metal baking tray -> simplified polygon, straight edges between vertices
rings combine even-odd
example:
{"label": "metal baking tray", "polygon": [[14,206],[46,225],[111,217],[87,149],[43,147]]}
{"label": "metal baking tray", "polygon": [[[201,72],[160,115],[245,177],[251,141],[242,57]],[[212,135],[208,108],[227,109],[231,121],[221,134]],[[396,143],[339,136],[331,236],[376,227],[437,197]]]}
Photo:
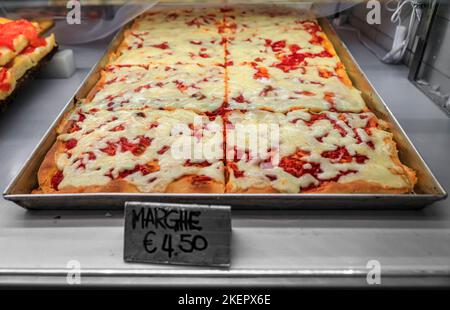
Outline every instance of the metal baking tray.
{"label": "metal baking tray", "polygon": [[37,172],[41,163],[47,152],[55,141],[56,137],[55,129],[65,113],[72,109],[77,99],[83,99],[99,78],[101,69],[108,61],[107,55],[111,52],[116,50],[123,38],[124,31],[130,24],[124,27],[114,38],[101,59],[88,75],[82,84],[51,126],[17,175],[4,192],[4,198],[13,201],[23,207],[31,209],[122,209],[126,201],[168,202],[225,205],[229,205],[236,209],[415,209],[419,209],[445,198],[447,194],[425,163],[379,95],[371,84],[346,47],[339,38],[326,18],[320,18],[319,22],[333,44],[339,56],[346,67],[349,75],[354,84],[362,93],[368,107],[381,119],[386,121],[392,125],[392,131],[399,150],[399,155],[402,162],[417,171],[418,181],[413,193],[409,194],[210,194],[124,193],[90,193],[68,194],[31,194],[32,190],[38,186],[37,179]]}

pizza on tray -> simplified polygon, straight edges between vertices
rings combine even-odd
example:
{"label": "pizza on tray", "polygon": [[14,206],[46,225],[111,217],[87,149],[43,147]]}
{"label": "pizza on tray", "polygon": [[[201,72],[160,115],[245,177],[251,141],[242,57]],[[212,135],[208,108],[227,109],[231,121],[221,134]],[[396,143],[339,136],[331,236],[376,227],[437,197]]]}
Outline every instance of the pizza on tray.
{"label": "pizza on tray", "polygon": [[[359,114],[328,112],[313,113],[305,110],[295,110],[284,114],[255,110],[246,112],[234,111],[225,114],[227,147],[226,164],[228,175],[226,188],[227,192],[251,192],[268,193],[277,192],[296,193],[300,192],[313,193],[368,193],[372,192],[401,193],[409,191],[415,180],[414,172],[400,162],[392,135],[383,129],[384,124],[369,112]],[[265,126],[273,134],[273,130],[279,130],[278,136],[266,134],[267,130],[262,130],[261,125]]]}
{"label": "pizza on tray", "polygon": [[388,124],[378,119],[365,104],[360,92],[353,85],[333,46],[314,17],[308,13],[262,8],[233,8],[169,9],[148,12],[140,16],[126,29],[119,47],[109,55],[108,62],[101,70],[98,82],[63,118],[57,130],[57,140],[47,154],[38,172],[39,187],[33,193],[132,192],[155,193],[408,193],[413,191],[416,180],[414,171],[402,164]]}
{"label": "pizza on tray", "polygon": [[13,93],[33,71],[38,69],[41,65],[49,59],[56,50],[56,44],[54,35],[52,34],[47,37],[41,37],[38,35],[47,29],[49,25],[47,20],[41,23],[31,22],[24,20],[18,20],[14,21],[0,17],[0,104],[8,99]]}

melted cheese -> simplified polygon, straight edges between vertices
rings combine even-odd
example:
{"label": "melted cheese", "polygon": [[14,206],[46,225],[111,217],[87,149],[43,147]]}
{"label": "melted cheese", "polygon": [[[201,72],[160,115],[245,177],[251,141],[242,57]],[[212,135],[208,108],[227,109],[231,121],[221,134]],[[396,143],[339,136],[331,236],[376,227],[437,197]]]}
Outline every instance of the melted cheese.
{"label": "melted cheese", "polygon": [[[203,175],[220,182],[224,181],[223,167],[222,130],[222,121],[219,116],[213,121],[189,111],[179,110],[174,111],[144,110],[139,113],[128,111],[84,113],[80,122],[80,111],[74,112],[71,118],[80,129],[71,133],[59,135],[58,140],[62,141],[77,140],[76,146],[57,155],[56,159],[58,168],[62,171],[64,177],[58,188],[76,186],[105,185],[113,178],[119,178],[119,174],[127,170],[132,170],[138,165],[156,164],[159,169],[150,169],[148,174],[137,171],[127,175],[123,178],[132,183],[142,192],[164,192],[166,187],[172,182],[186,175]],[[142,137],[151,141],[150,145],[144,148],[142,153],[135,155],[131,151],[121,148],[119,141],[126,138],[129,143],[138,143]],[[188,160],[193,163],[200,163],[206,160],[211,164],[205,167],[185,164]],[[114,155],[109,155],[105,150],[111,142],[116,148]]]}
{"label": "melted cheese", "polygon": [[255,28],[268,27],[276,26],[282,28],[291,28],[299,23],[298,22],[309,20],[313,20],[314,16],[310,12],[278,6],[260,6],[247,6],[235,7],[226,11],[225,14],[227,23],[235,23],[235,32],[242,32],[251,31]]}
{"label": "melted cheese", "polygon": [[221,24],[223,19],[223,15],[219,9],[215,8],[197,8],[195,9],[172,9],[168,10],[154,11],[144,14],[135,21],[132,27],[133,30],[170,30],[178,32],[181,29],[185,30],[188,29],[194,29],[208,31],[212,33],[217,33],[217,26]]}
{"label": "melted cheese", "polygon": [[[305,173],[298,177],[290,173],[275,163],[271,165],[265,164],[270,158],[271,153],[259,152],[257,157],[240,156],[236,162],[238,170],[244,172],[243,176],[237,178],[230,169],[230,183],[232,191],[243,190],[253,187],[258,188],[271,186],[281,192],[296,193],[312,185],[319,185],[321,181],[326,181],[338,177],[338,182],[343,183],[361,180],[380,184],[393,188],[404,188],[410,186],[405,177],[402,167],[395,163],[391,157],[396,151],[392,145],[392,135],[385,131],[374,128],[370,128],[370,137],[365,137],[366,142],[359,142],[353,130],[363,129],[366,125],[369,118],[373,117],[372,113],[354,114],[340,114],[345,116],[347,122],[342,121],[337,113],[329,112],[323,112],[328,118],[317,120],[309,126],[307,122],[311,119],[311,114],[300,109],[286,114],[255,111],[245,113],[233,112],[227,117],[232,126],[227,128],[227,160],[232,159],[235,154],[234,149],[241,154],[251,147],[247,139],[245,144],[237,144],[236,133],[231,132],[241,125],[248,126],[257,126],[263,124],[273,124],[279,126],[279,148],[277,152],[280,159],[293,155],[299,150],[305,152],[300,161],[305,162],[304,169],[310,169],[315,165],[320,165],[320,170],[315,177],[310,173]],[[324,152],[330,152],[335,151],[341,147],[346,149],[351,156],[366,156],[364,163],[359,163],[353,158],[351,162],[343,162],[323,156]],[[345,137],[335,127],[334,122],[345,131]],[[368,146],[367,141],[373,143],[374,149]],[[347,174],[341,172],[353,171]],[[322,143],[317,139],[321,137]]]}
{"label": "melted cheese", "polygon": [[[329,181],[344,183],[362,180],[394,188],[410,188],[402,166],[395,162],[395,146],[390,133],[370,126],[375,118],[371,113],[351,114],[328,112],[313,114],[307,111],[336,111],[359,112],[367,109],[359,92],[342,81],[336,72],[340,67],[340,59],[327,46],[325,36],[311,16],[303,12],[266,6],[259,8],[241,8],[222,10],[214,8],[189,10],[173,9],[147,13],[135,20],[115,58],[105,67],[99,88],[69,117],[74,124],[70,132],[57,137],[67,148],[56,157],[57,167],[64,174],[59,188],[104,185],[114,179],[124,179],[135,185],[140,192],[164,192],[169,184],[185,175],[206,176],[221,183],[225,181],[223,157],[227,159],[230,192],[270,186],[281,192],[297,193]],[[219,115],[213,120],[190,111],[204,112],[221,111],[224,102],[230,110],[241,109],[249,112],[230,111],[225,114],[226,130]],[[200,118],[202,125],[194,126]]]}
{"label": "melted cheese", "polygon": [[182,63],[198,63],[207,65],[220,64],[224,64],[224,49],[222,43],[222,38],[219,34],[214,35],[210,33],[199,31],[191,31],[185,32],[183,36],[173,31],[168,31],[157,30],[153,31],[132,31],[125,37],[124,41],[127,47],[122,53],[114,62],[116,64],[136,64],[159,63],[169,64]]}
{"label": "melted cheese", "polygon": [[[318,111],[327,110],[333,108],[338,111],[343,111],[360,112],[365,108],[365,104],[358,90],[346,86],[336,75],[333,68],[321,67],[304,67],[286,72],[270,67],[266,68],[257,63],[255,67],[234,65],[227,68],[229,80],[229,103],[231,108],[248,110],[259,109],[268,109],[274,111],[284,112],[296,108],[307,108]],[[325,70],[334,74],[328,78],[319,76],[319,70]],[[257,76],[258,72],[258,68],[264,69],[264,74]]]}
{"label": "melted cheese", "polygon": [[105,72],[105,82],[101,88],[87,105],[91,107],[114,110],[123,109],[140,109],[145,107],[162,108],[179,108],[192,109],[198,111],[213,111],[220,107],[224,100],[224,68],[219,66],[181,65],[152,65],[147,69],[139,66],[125,67],[110,67],[110,70]]}

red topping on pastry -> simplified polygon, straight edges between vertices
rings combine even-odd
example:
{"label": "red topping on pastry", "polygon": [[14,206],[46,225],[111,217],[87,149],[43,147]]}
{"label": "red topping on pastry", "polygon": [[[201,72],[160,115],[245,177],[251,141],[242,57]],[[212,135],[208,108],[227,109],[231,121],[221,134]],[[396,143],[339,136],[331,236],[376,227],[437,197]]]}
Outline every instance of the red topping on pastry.
{"label": "red topping on pastry", "polygon": [[69,150],[74,148],[74,146],[75,148],[77,144],[77,140],[75,139],[70,139],[66,141],[65,145],[66,149],[68,149]]}
{"label": "red topping on pastry", "polygon": [[118,142],[113,142],[107,141],[107,147],[101,149],[99,150],[111,156],[115,156],[118,146],[120,146],[121,153],[122,152],[130,151],[133,155],[138,156],[144,152],[147,147],[151,145],[152,139],[142,136],[137,137],[138,141],[139,142],[135,143],[130,142],[127,138],[121,137]]}
{"label": "red topping on pastry", "polygon": [[197,167],[201,168],[210,166],[212,164],[207,161],[206,160],[201,162],[192,162],[189,160],[187,160],[184,164],[184,166],[188,167],[191,166]]}
{"label": "red topping on pastry", "polygon": [[227,166],[231,168],[233,171],[234,176],[237,178],[243,177],[244,176],[244,172],[239,170],[239,169],[236,163],[234,162],[228,161],[227,164]]}
{"label": "red topping on pastry", "polygon": [[323,43],[324,39],[317,33],[321,33],[321,29],[319,25],[316,23],[308,21],[304,22],[300,22],[308,33],[313,37],[309,40],[309,43],[317,45],[321,45]]}
{"label": "red topping on pastry", "polygon": [[46,42],[44,38],[40,38],[36,29],[31,22],[21,19],[22,20],[12,21],[4,24],[0,24],[0,45],[9,48],[10,50],[14,50],[14,39],[21,35],[25,36],[29,43],[29,47],[35,48],[41,46],[45,46]]}
{"label": "red topping on pastry", "polygon": [[165,153],[166,151],[170,149],[170,147],[166,145],[167,146],[163,146],[159,151],[158,149],[157,154],[161,155]]}
{"label": "red topping on pastry", "polygon": [[3,81],[7,80],[6,79],[8,74],[8,72],[6,68],[0,68],[0,91],[4,91],[6,92],[10,90],[11,88],[11,84]]}
{"label": "red topping on pastry", "polygon": [[189,87],[182,82],[183,81],[176,80],[174,82],[179,90],[182,92],[183,92]]}
{"label": "red topping on pastry", "polygon": [[162,43],[153,45],[151,46],[157,48],[162,49],[168,49],[169,47],[168,42],[164,42]]}
{"label": "red topping on pastry", "polygon": [[272,86],[269,85],[265,87],[259,94],[259,96],[263,96],[264,97],[268,95],[269,93],[275,90]]}
{"label": "red topping on pastry", "polygon": [[261,67],[257,67],[254,69],[258,71],[253,75],[254,80],[255,79],[266,78],[270,78],[267,68]]}
{"label": "red topping on pastry", "polygon": [[312,92],[308,91],[303,91],[297,92],[297,91],[294,93],[306,96],[315,96],[316,94]]}
{"label": "red topping on pastry", "polygon": [[364,155],[350,155],[348,151],[345,147],[339,146],[336,150],[330,151],[326,151],[321,154],[322,157],[330,159],[332,162],[343,163],[351,163],[354,159],[357,163],[362,164],[368,159],[368,157]]}
{"label": "red topping on pastry", "polygon": [[199,176],[193,176],[192,179],[192,184],[195,184],[208,182],[212,180],[212,178],[207,176],[201,175]]}
{"label": "red topping on pastry", "polygon": [[302,65],[306,65],[305,59],[308,58],[314,58],[319,57],[323,58],[332,57],[332,56],[328,51],[324,51],[316,54],[307,52],[308,53],[301,53],[293,52],[290,54],[282,56],[280,62],[274,64],[275,67],[285,72],[289,72],[289,71],[297,68]]}
{"label": "red topping on pastry", "polygon": [[245,97],[241,94],[240,94],[237,96],[232,98],[235,102],[240,103],[249,103],[249,101],[245,99]]}
{"label": "red topping on pastry", "polygon": [[321,69],[318,69],[319,75],[320,77],[325,78],[329,78],[335,75],[334,73],[323,68],[319,68]]}
{"label": "red topping on pastry", "polygon": [[147,165],[145,165],[137,164],[134,168],[130,170],[126,170],[119,172],[118,178],[124,178],[128,176],[137,172],[141,172],[141,174],[145,176],[146,175],[150,174],[150,173],[155,171],[151,166]]}
{"label": "red topping on pastry", "polygon": [[51,179],[51,187],[56,190],[58,190],[58,187],[59,185],[62,181],[64,177],[62,171],[58,170],[55,174]]}
{"label": "red topping on pastry", "polygon": [[123,124],[119,124],[121,125],[118,125],[109,130],[109,131],[114,132],[121,131],[125,130],[125,128]]}

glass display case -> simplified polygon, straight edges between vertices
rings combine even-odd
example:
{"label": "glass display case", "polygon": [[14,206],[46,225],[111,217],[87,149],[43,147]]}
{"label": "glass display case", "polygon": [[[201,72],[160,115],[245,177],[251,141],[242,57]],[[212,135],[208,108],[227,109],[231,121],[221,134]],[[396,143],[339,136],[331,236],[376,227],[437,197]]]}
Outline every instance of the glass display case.
{"label": "glass display case", "polygon": [[[0,200],[0,285],[73,285],[174,287],[373,286],[448,286],[450,277],[450,215],[447,191],[450,185],[450,170],[446,156],[450,149],[449,113],[450,71],[448,59],[450,10],[447,2],[432,0],[348,1],[118,1],[3,1],[0,5],[0,149],[3,196]],[[129,201],[173,204],[229,206],[232,210],[229,255],[230,266],[226,268],[186,265],[124,262],[124,205]],[[75,268],[80,275],[81,283],[72,283],[67,275]]]}

